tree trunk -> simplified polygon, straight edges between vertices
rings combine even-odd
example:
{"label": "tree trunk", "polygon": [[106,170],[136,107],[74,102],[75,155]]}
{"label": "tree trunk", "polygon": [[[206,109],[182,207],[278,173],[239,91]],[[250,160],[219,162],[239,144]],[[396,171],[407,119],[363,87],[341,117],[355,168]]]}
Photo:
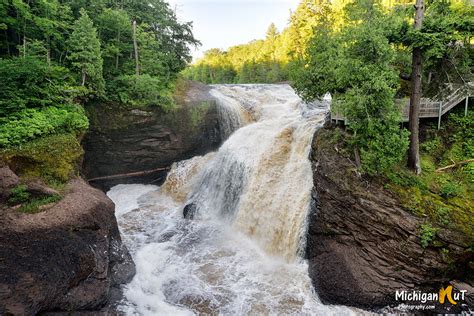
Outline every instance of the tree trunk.
{"label": "tree trunk", "polygon": [[4,31],[5,37],[5,41],[7,49],[7,53],[9,57],[10,55],[11,57],[10,46],[8,38],[8,32],[6,28]]}
{"label": "tree trunk", "polygon": [[85,86],[86,78],[86,73],[83,69],[82,74],[82,86]]}
{"label": "tree trunk", "polygon": [[24,35],[23,38],[23,58],[26,58],[26,35]]}
{"label": "tree trunk", "polygon": [[[420,174],[421,170],[419,150],[419,119],[422,89],[422,50],[418,47],[413,48],[412,67],[412,93],[410,99],[409,129],[411,134],[410,137],[410,143],[408,157],[408,167],[413,170],[416,174]],[[414,28],[417,29],[421,29],[423,20],[424,4],[424,0],[416,0],[416,4],[415,6],[416,10]]]}
{"label": "tree trunk", "polygon": [[[118,70],[119,66],[119,59],[120,51],[117,51],[115,63],[115,69]],[[117,39],[117,49],[119,50],[120,45],[120,41],[121,33],[120,29],[118,30]]]}
{"label": "tree trunk", "polygon": [[51,64],[51,44],[49,36],[47,39],[47,49],[46,60],[48,65],[50,66]]}
{"label": "tree trunk", "polygon": [[135,59],[136,71],[136,75],[138,76],[140,75],[139,58],[138,53],[138,49],[136,33],[136,22],[134,19],[133,24],[133,40]]}

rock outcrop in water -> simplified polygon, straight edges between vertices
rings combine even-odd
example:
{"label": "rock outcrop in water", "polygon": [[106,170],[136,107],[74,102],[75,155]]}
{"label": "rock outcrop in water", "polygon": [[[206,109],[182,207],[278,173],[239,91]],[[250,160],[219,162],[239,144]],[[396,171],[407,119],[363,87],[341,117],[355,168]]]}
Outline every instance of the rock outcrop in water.
{"label": "rock outcrop in water", "polygon": [[113,294],[118,292],[118,285],[130,281],[135,272],[133,262],[126,248],[122,243],[114,213],[114,204],[100,191],[92,188],[81,180],[72,180],[67,186],[67,193],[61,201],[43,212],[35,214],[24,214],[0,204],[0,315],[10,314],[17,315],[33,315],[40,312],[61,311],[95,310],[105,305]]}
{"label": "rock outcrop in water", "polygon": [[449,259],[434,247],[423,248],[420,243],[419,230],[423,221],[402,208],[395,198],[380,185],[367,182],[357,176],[354,165],[346,158],[337,153],[334,145],[327,141],[330,134],[328,130],[320,129],[313,141],[312,159],[314,179],[313,210],[310,216],[307,245],[307,256],[309,260],[309,272],[319,296],[324,303],[348,305],[371,309],[403,303],[394,301],[396,290],[426,290],[430,292],[438,292],[441,286],[450,283],[460,289],[467,289],[471,296],[464,303],[473,304],[473,276],[469,263],[474,257],[468,251],[469,245],[465,237],[444,229],[439,230],[437,235],[449,255]]}
{"label": "rock outcrop in water", "polygon": [[[117,105],[97,104],[89,106],[87,110],[91,125],[90,129],[83,142],[85,153],[83,168],[83,173],[87,179],[156,169],[162,167],[169,167],[174,162],[187,159],[197,155],[204,154],[217,148],[222,140],[215,100],[209,93],[211,87],[195,82],[187,82],[175,93],[175,101],[178,108],[169,112],[164,112],[159,108],[134,109],[122,107]],[[141,176],[92,182],[92,184],[106,190],[114,185],[121,183],[146,183],[161,184],[166,176],[166,170]]]}

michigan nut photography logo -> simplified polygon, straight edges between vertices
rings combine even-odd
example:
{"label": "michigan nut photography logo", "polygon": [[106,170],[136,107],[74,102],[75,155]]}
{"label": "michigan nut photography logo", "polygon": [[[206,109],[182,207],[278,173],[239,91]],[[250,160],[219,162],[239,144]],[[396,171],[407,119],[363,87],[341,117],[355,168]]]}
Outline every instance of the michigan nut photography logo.
{"label": "michigan nut photography logo", "polygon": [[[450,304],[454,306],[460,304],[464,302],[467,295],[467,290],[463,290],[455,291],[452,285],[448,285],[450,286],[440,288],[439,292],[426,292],[414,290],[410,291],[404,290],[397,290],[395,294],[395,299],[400,302],[406,307],[410,309],[435,309],[435,304],[446,305]],[[417,303],[421,305],[412,305],[409,303]]]}

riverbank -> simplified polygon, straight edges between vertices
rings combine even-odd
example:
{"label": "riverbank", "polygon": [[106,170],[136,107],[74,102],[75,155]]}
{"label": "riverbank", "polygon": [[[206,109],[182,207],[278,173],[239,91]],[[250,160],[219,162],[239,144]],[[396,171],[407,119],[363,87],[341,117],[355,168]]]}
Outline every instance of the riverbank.
{"label": "riverbank", "polygon": [[[313,206],[309,221],[307,251],[307,257],[309,261],[309,274],[322,301],[329,304],[343,304],[372,310],[388,306],[393,306],[411,302],[397,301],[395,295],[397,290],[438,292],[440,288],[449,284],[453,285],[455,290],[468,289],[469,296],[463,304],[473,306],[473,255],[472,250],[473,238],[459,225],[443,225],[427,216],[421,216],[406,207],[402,198],[392,189],[390,180],[383,181],[379,178],[364,178],[357,171],[356,164],[347,151],[339,128],[326,128],[318,131],[313,141],[311,158],[312,162],[314,183]],[[436,307],[441,312],[462,310],[461,304],[454,306],[448,304]],[[427,236],[426,227],[434,227],[431,235]],[[406,184],[405,190],[409,190],[411,186]]]}
{"label": "riverbank", "polygon": [[[81,179],[80,174],[89,177],[104,171],[132,172],[164,164],[170,166],[174,162],[200,153],[204,153],[218,146],[220,139],[216,108],[207,86],[183,81],[176,89],[174,100],[176,108],[167,112],[155,107],[136,109],[117,104],[113,106],[102,104],[88,105],[89,120],[93,123],[85,139],[83,134],[51,134],[25,143],[20,146],[2,149],[0,153],[1,180],[0,187],[1,254],[0,287],[5,290],[0,292],[0,313],[29,314],[52,311],[84,311],[97,310],[110,305],[116,299],[121,297],[120,284],[129,282],[134,274],[134,264],[126,248],[122,243],[115,215],[115,206],[109,198]],[[104,189],[113,184],[130,181],[130,179],[118,179],[114,181],[94,182],[99,187]],[[166,177],[166,170],[150,179],[140,177],[131,181],[145,182]],[[91,150],[90,142],[99,143],[96,151]],[[85,164],[81,167],[85,153]]]}
{"label": "riverbank", "polygon": [[[45,312],[60,311],[96,310],[105,306],[115,296],[119,295],[119,286],[130,281],[135,272],[134,264],[128,251],[122,243],[114,213],[114,204],[101,192],[88,186],[82,179],[72,179],[61,192],[61,198],[59,202],[44,205],[33,212],[21,212],[21,206],[10,202],[16,193],[7,193],[23,181],[5,167],[0,170],[2,174],[1,184],[2,197],[6,197],[10,203],[0,206],[0,283],[0,314],[29,315]],[[42,192],[56,191],[43,185]]]}

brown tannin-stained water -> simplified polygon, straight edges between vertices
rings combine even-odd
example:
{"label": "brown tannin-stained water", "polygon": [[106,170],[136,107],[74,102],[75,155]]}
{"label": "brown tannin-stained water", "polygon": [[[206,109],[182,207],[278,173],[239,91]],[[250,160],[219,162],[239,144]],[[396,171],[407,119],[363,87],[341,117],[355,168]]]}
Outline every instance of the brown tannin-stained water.
{"label": "brown tannin-stained water", "polygon": [[[355,310],[341,306],[328,306],[321,304],[308,276],[306,261],[302,260],[312,186],[312,171],[308,157],[313,133],[323,124],[327,109],[327,102],[305,105],[289,85],[215,85],[212,92],[220,107],[221,129],[228,138],[218,152],[176,163],[162,187],[139,185],[118,185],[107,193],[117,205],[116,213],[124,240],[131,252],[137,265],[137,273],[133,281],[124,288],[124,298],[119,309],[129,315],[190,315],[194,314],[245,315],[352,315]],[[195,208],[194,220],[183,219],[183,207],[190,204]]]}

